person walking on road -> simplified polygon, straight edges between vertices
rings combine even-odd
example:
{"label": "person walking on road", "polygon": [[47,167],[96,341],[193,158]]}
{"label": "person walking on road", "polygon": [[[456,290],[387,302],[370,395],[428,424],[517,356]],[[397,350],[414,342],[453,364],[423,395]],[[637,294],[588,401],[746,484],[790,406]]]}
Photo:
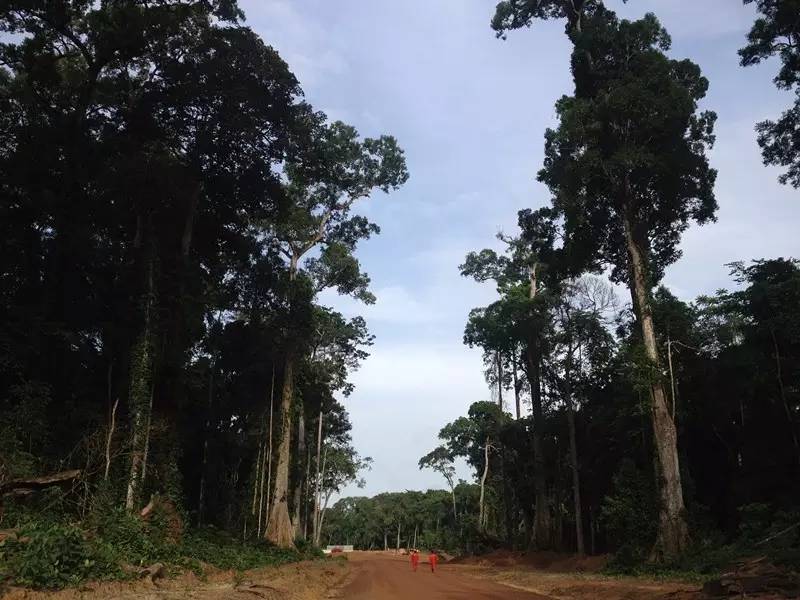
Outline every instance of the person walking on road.
{"label": "person walking on road", "polygon": [[429,562],[432,574],[434,572],[435,572],[438,560],[438,557],[435,551],[431,550],[429,556]]}
{"label": "person walking on road", "polygon": [[417,550],[412,550],[410,554],[410,558],[412,570],[412,571],[416,573],[419,562],[419,554]]}

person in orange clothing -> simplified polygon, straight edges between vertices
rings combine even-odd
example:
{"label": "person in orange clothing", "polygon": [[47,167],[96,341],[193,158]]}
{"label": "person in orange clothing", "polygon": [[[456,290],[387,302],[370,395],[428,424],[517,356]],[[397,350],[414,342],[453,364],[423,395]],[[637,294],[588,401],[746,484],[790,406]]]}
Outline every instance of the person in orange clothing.
{"label": "person in orange clothing", "polygon": [[410,554],[410,558],[412,570],[414,572],[416,572],[418,567],[419,561],[419,554],[416,550],[412,550]]}
{"label": "person in orange clothing", "polygon": [[434,550],[431,550],[429,556],[429,565],[430,563],[431,572],[435,572],[438,560],[438,556]]}

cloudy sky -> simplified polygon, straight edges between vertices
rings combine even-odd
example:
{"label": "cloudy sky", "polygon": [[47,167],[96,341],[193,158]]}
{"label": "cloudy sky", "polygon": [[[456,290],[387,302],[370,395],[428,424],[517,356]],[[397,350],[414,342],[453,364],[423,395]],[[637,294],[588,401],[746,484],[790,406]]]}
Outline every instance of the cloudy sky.
{"label": "cloudy sky", "polygon": [[[358,389],[345,402],[353,422],[356,448],[376,461],[363,493],[443,486],[439,476],[416,468],[419,457],[436,445],[436,435],[441,426],[464,413],[471,403],[491,397],[483,378],[480,352],[462,346],[462,331],[469,309],[493,301],[494,289],[460,278],[457,268],[468,251],[494,245],[497,231],[513,232],[518,209],[545,205],[549,195],[534,177],[542,162],[544,128],[555,125],[554,100],[570,91],[569,48],[561,23],[537,23],[532,30],[514,31],[505,42],[496,39],[488,25],[495,4],[493,0],[240,0],[249,25],[281,53],[299,79],[310,103],[330,116],[356,126],[363,135],[394,134],[406,152],[411,178],[400,192],[372,197],[359,209],[382,227],[382,234],[359,247],[359,258],[371,276],[378,303],[366,308],[330,295],[323,300],[349,315],[364,314],[377,338],[370,357],[352,378]],[[718,112],[717,143],[711,160],[720,173],[716,190],[720,207],[718,223],[688,230],[682,242],[683,258],[668,270],[665,282],[683,300],[730,285],[725,263],[759,257],[800,256],[800,192],[777,184],[776,171],[762,166],[753,131],[754,122],[777,115],[792,99],[772,86],[775,63],[742,70],[735,55],[753,18],[753,11],[736,0],[635,0],[626,4],[611,0],[608,5],[630,18],[654,11],[673,37],[672,57],[696,60],[711,83],[705,106]]]}

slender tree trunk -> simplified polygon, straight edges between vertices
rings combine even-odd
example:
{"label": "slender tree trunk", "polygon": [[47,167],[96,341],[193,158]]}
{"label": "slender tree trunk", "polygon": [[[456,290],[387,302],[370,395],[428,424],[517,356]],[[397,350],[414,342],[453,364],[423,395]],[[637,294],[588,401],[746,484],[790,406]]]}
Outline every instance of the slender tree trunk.
{"label": "slender tree trunk", "polygon": [[286,356],[284,371],[284,378],[281,401],[281,438],[277,450],[277,460],[274,490],[268,525],[266,529],[265,538],[281,548],[294,548],[293,528],[289,512],[288,502],[289,488],[289,469],[291,458],[291,429],[292,421],[291,414],[293,394],[293,383],[294,357],[290,351]]}
{"label": "slender tree trunk", "polygon": [[401,524],[398,520],[397,528],[396,547],[396,553],[399,553],[400,545]]}
{"label": "slender tree trunk", "polygon": [[417,538],[418,528],[418,524],[415,524],[415,526],[413,542],[412,548],[416,548],[417,544]]}
{"label": "slender tree trunk", "polygon": [[384,551],[388,551],[388,534],[387,530],[384,530]]}
{"label": "slender tree trunk", "polygon": [[151,390],[147,416],[147,424],[145,428],[145,439],[142,457],[141,481],[143,487],[146,478],[151,435],[154,392],[154,385],[151,385]]}
{"label": "slender tree trunk", "polygon": [[274,403],[275,373],[275,367],[273,361],[270,394],[269,413],[268,436],[268,447],[266,457],[267,478],[266,485],[265,514],[266,512],[264,527],[265,531],[269,521],[270,493],[271,489],[272,471],[273,439],[273,425]]}
{"label": "slender tree trunk", "polygon": [[114,403],[111,411],[109,427],[106,440],[105,453],[105,460],[104,481],[108,481],[111,462],[111,451],[113,435],[115,430],[116,414],[119,402],[119,398],[117,398]]}
{"label": "slender tree trunk", "polygon": [[141,475],[143,459],[143,446],[145,435],[145,424],[149,424],[149,406],[151,406],[153,373],[153,357],[154,351],[152,337],[152,316],[155,300],[154,264],[153,247],[147,249],[146,278],[146,289],[143,299],[143,326],[141,336],[133,348],[131,366],[129,401],[131,408],[133,427],[131,450],[131,463],[127,487],[125,507],[129,511],[133,511],[137,502],[141,485]]}
{"label": "slender tree trunk", "polygon": [[484,526],[485,508],[484,504],[485,494],[485,484],[489,470],[489,453],[491,446],[488,438],[486,439],[484,451],[484,467],[480,484],[479,509],[479,530],[483,530]]}
{"label": "slender tree trunk", "polygon": [[630,271],[630,287],[634,309],[640,326],[646,355],[653,371],[653,379],[651,385],[652,404],[651,413],[658,464],[660,507],[657,539],[650,559],[657,560],[675,557],[687,548],[689,537],[686,521],[677,446],[677,431],[669,410],[659,368],[660,363],[649,295],[649,286],[645,258],[634,234],[631,216],[627,212],[623,217],[623,225],[627,247]]}
{"label": "slender tree trunk", "polygon": [[258,450],[255,464],[255,476],[253,482],[253,488],[251,508],[251,514],[254,518],[257,514],[258,493],[260,486],[262,475],[261,471],[262,457],[265,450],[264,445],[264,432],[263,419],[260,432],[259,430],[258,441]]}
{"label": "slender tree trunk", "polygon": [[498,382],[498,405],[502,413],[504,407],[503,396],[503,378],[502,357],[500,352],[497,352],[496,355],[497,372]]}
{"label": "slender tree trunk", "polygon": [[518,369],[516,354],[514,350],[512,366],[513,382],[515,398],[516,418],[518,421],[521,417],[521,405],[520,392],[521,382],[519,382],[517,369]]}
{"label": "slender tree trunk", "polygon": [[580,488],[580,483],[579,466],[576,433],[574,405],[571,396],[571,388],[568,383],[567,398],[567,414],[569,435],[570,453],[570,459],[572,474],[574,509],[576,527],[577,553],[581,556],[585,555],[582,508]]}
{"label": "slender tree trunk", "polygon": [[202,524],[204,510],[208,452],[209,439],[211,431],[211,413],[213,405],[214,389],[215,359],[212,358],[209,368],[209,384],[206,415],[201,467],[201,475],[199,488],[198,509],[198,525]]}
{"label": "slender tree trunk", "polygon": [[316,456],[315,494],[314,502],[313,525],[313,538],[316,542],[320,539],[319,532],[319,519],[320,507],[322,484],[320,472],[320,458],[322,443],[323,412],[320,410],[318,421]]}

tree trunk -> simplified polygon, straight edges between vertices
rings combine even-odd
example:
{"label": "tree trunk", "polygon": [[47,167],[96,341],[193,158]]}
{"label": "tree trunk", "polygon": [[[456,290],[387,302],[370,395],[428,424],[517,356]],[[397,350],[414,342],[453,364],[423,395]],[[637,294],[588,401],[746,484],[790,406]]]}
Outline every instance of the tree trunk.
{"label": "tree trunk", "polygon": [[484,528],[485,506],[484,508],[485,490],[485,483],[489,469],[489,452],[491,448],[489,438],[486,439],[484,453],[484,468],[480,484],[479,509],[479,520],[478,527],[481,532]]}
{"label": "tree trunk", "polygon": [[153,357],[154,351],[152,339],[152,315],[155,299],[154,265],[153,248],[148,249],[145,291],[143,298],[143,326],[141,336],[132,349],[129,401],[133,420],[131,448],[131,464],[127,486],[125,507],[129,511],[133,511],[137,502],[141,484],[141,474],[143,459],[143,444],[145,436],[144,428],[149,425],[149,408],[152,404],[153,366]]}
{"label": "tree trunk", "polygon": [[400,543],[401,524],[398,520],[397,528],[396,549],[396,553],[399,553]]}
{"label": "tree trunk", "polygon": [[296,472],[294,494],[294,516],[293,520],[294,536],[296,539],[300,534],[302,527],[301,521],[302,515],[302,492],[304,479],[302,466],[304,457],[306,453],[305,420],[302,401],[300,401],[301,406],[299,408],[298,423],[297,453],[295,459],[296,465],[295,474]]}
{"label": "tree trunk", "polygon": [[570,453],[570,460],[572,472],[574,510],[576,527],[577,553],[581,556],[585,555],[583,527],[582,507],[580,489],[580,483],[579,466],[576,436],[575,413],[571,395],[571,390],[568,384],[567,397],[567,414],[569,435]]}
{"label": "tree trunk", "polygon": [[515,397],[516,418],[518,421],[521,417],[521,405],[520,392],[521,382],[518,380],[516,351],[514,351],[513,358],[512,366],[513,382]]}
{"label": "tree trunk", "polygon": [[108,481],[111,462],[111,451],[113,435],[115,430],[116,414],[119,402],[119,398],[117,398],[114,403],[111,411],[109,427],[107,435],[105,451],[105,458],[104,481]]}
{"label": "tree trunk", "polygon": [[284,371],[284,377],[281,401],[281,439],[277,449],[277,460],[274,490],[268,525],[265,534],[266,539],[278,546],[284,548],[294,548],[293,528],[289,513],[288,501],[289,487],[289,469],[291,458],[291,413],[293,394],[293,380],[294,358],[290,350],[286,357]]}
{"label": "tree trunk", "polygon": [[501,353],[497,351],[496,356],[497,371],[498,385],[498,405],[502,413],[504,405],[503,400],[503,379],[502,358]]}
{"label": "tree trunk", "polygon": [[205,489],[207,473],[208,446],[211,429],[211,413],[213,404],[214,390],[214,383],[215,361],[213,357],[209,367],[209,385],[205,426],[201,467],[201,474],[199,487],[198,508],[198,525],[202,525],[205,497]]}
{"label": "tree trunk", "polygon": [[313,519],[313,531],[312,536],[316,543],[320,539],[319,534],[319,519],[321,495],[322,485],[320,469],[320,458],[322,443],[322,436],[323,414],[320,410],[318,421],[316,456],[315,493]]}
{"label": "tree trunk", "polygon": [[[273,361],[270,394],[269,413],[268,436],[268,444],[267,453],[265,458],[266,462],[267,475],[265,497],[266,515],[265,517],[267,522],[264,525],[265,531],[269,521],[270,493],[271,489],[272,471],[273,437],[274,394],[275,380],[275,367]],[[258,520],[261,521],[261,516]]]}
{"label": "tree trunk", "polygon": [[647,358],[653,370],[651,389],[652,402],[651,413],[657,457],[660,500],[660,508],[657,538],[650,559],[657,560],[675,557],[687,548],[689,538],[681,483],[677,442],[677,432],[668,407],[659,367],[660,363],[649,295],[649,285],[644,256],[634,234],[631,216],[627,213],[622,217],[628,255],[630,274],[630,288],[634,310],[638,319]]}

